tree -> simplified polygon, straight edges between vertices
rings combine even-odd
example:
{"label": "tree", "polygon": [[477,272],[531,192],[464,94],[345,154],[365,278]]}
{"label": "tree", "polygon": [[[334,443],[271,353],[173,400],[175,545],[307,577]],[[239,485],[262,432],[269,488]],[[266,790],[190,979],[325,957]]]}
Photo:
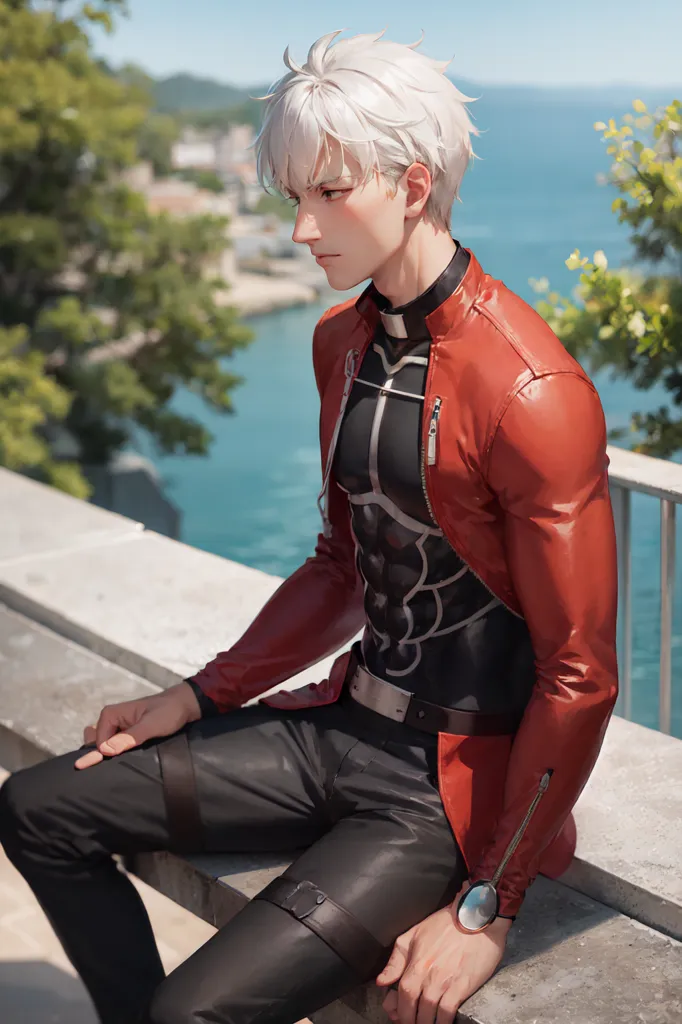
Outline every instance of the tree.
{"label": "tree", "polygon": [[153,109],[156,103],[155,90],[155,80],[137,65],[128,62],[118,71],[112,70],[104,60],[98,60],[98,64],[104,71],[130,87],[129,96],[134,96],[149,110],[140,128],[137,139],[137,148],[140,159],[148,160],[152,165],[155,175],[161,177],[170,175],[173,168],[171,156],[172,144],[176,142],[180,134],[181,126],[177,118],[167,113],[160,113]]}
{"label": "tree", "polygon": [[225,188],[224,184],[220,178],[214,171],[210,170],[192,167],[187,167],[173,172],[173,176],[186,181],[196,184],[199,188],[218,193],[223,192]]}
{"label": "tree", "polygon": [[[608,143],[607,152],[613,159],[609,180],[621,194],[611,205],[620,222],[630,224],[637,268],[609,269],[607,256],[602,250],[595,252],[591,261],[576,249],[566,262],[568,268],[582,271],[574,302],[552,291],[536,306],[573,356],[586,358],[590,372],[609,366],[615,376],[630,377],[638,389],[647,389],[659,381],[670,394],[673,407],[682,405],[682,154],[678,153],[682,127],[682,106],[679,99],[651,114],[640,99],[633,102],[634,114],[625,114],[619,127],[614,120],[594,124]],[[641,435],[633,450],[660,457],[670,457],[682,448],[682,418],[666,405],[654,413],[632,413],[630,431]],[[640,267],[644,262],[661,268],[658,274],[647,273]],[[612,440],[620,439],[629,431],[616,428],[609,433]],[[548,291],[546,280],[532,284],[539,291]]]}
{"label": "tree", "polygon": [[254,208],[253,213],[260,215],[264,215],[273,214],[285,222],[295,222],[298,211],[294,205],[278,193],[273,193],[267,192],[260,196]]}
{"label": "tree", "polygon": [[[99,22],[110,32],[119,0],[86,3],[68,17],[63,4],[46,5],[30,0],[0,0],[0,94],[3,98],[0,108],[0,463],[84,497],[89,490],[80,466],[107,462],[112,454],[128,445],[140,430],[148,433],[164,453],[206,454],[212,437],[200,422],[177,414],[171,406],[177,387],[189,387],[215,409],[231,412],[231,392],[240,379],[223,367],[223,359],[252,340],[252,331],[238,321],[235,309],[217,304],[216,291],[227,287],[211,271],[225,247],[227,220],[209,215],[178,220],[148,212],[144,198],[126,185],[125,174],[138,160],[150,109],[139,84],[119,82],[92,58],[86,29]],[[67,436],[76,455],[69,460],[60,456],[58,442]]]}

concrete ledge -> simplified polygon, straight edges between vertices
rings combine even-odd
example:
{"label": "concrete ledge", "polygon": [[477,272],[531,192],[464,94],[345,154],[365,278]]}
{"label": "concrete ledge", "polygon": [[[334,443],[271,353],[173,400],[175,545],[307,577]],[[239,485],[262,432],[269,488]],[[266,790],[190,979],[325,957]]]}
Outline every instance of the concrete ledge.
{"label": "concrete ledge", "polygon": [[95,723],[103,705],[158,693],[158,688],[21,616],[0,606],[0,763],[11,771],[41,759],[80,747],[84,725]]}
{"label": "concrete ledge", "polygon": [[562,882],[667,934],[682,940],[682,741],[620,718],[614,718],[609,726],[597,764],[575,808],[578,837],[576,855]]}
{"label": "concrete ledge", "polygon": [[[0,471],[0,506],[10,527],[0,544],[0,601],[156,686],[169,686],[197,669],[236,640],[279,584],[280,579],[140,529],[137,524],[5,471]],[[682,881],[679,863],[682,811],[682,741],[613,717],[599,761],[575,809],[580,833],[577,856],[563,881],[670,935],[682,938]],[[325,677],[332,659],[327,659],[284,684],[288,688]],[[56,695],[66,686],[67,672],[53,688]]]}
{"label": "concrete ledge", "polygon": [[123,537],[130,537],[142,532],[143,526],[123,516],[108,512],[0,467],[0,522],[3,526],[0,535],[0,566],[58,552],[66,553],[112,542]]}
{"label": "concrete ledge", "polygon": [[[281,579],[145,530],[133,521],[96,508],[5,470],[0,472],[0,520],[11,524],[6,542],[0,541],[0,601],[20,612],[161,687],[170,686],[200,668],[239,637],[280,583]],[[323,678],[333,659],[329,658],[284,684],[288,689]]]}
{"label": "concrete ledge", "polygon": [[[536,1021],[545,1024],[613,1024],[640,1021],[649,1024],[678,1024],[682,1016],[682,945],[557,882],[539,878],[530,889],[521,915],[510,933],[505,957],[496,975],[465,1003],[457,1019],[464,1024],[526,1024]],[[286,866],[286,861],[275,858],[234,856],[177,858],[169,854],[143,854],[129,860],[128,865],[137,875],[214,926],[221,927]],[[376,987],[369,983],[311,1016],[315,1024],[382,1024],[386,1019]]]}
{"label": "concrete ledge", "polygon": [[[458,1019],[469,1024],[528,1024],[536,1019],[548,1024],[614,1024],[632,1020],[655,1024],[677,1024],[682,1017],[682,945],[563,885],[540,879],[532,886],[508,944],[507,954],[499,973],[466,1003]],[[0,763],[15,769],[79,746],[83,724],[92,721],[104,703],[159,691],[147,682],[10,610],[0,609]],[[177,857],[160,851],[127,859],[127,866],[147,882],[217,928],[223,925],[290,862],[284,854]],[[385,1024],[378,991],[369,984],[312,1016],[316,1024]]]}

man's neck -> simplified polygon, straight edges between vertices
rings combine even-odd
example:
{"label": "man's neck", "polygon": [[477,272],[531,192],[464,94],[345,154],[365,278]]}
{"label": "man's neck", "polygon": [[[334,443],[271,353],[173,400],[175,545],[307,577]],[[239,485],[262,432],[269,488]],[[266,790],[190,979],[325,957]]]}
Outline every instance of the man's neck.
{"label": "man's neck", "polygon": [[391,308],[400,307],[412,301],[428,289],[442,273],[451,261],[458,247],[448,231],[421,223],[407,236],[403,245],[380,269],[372,278],[374,286],[391,304]]}

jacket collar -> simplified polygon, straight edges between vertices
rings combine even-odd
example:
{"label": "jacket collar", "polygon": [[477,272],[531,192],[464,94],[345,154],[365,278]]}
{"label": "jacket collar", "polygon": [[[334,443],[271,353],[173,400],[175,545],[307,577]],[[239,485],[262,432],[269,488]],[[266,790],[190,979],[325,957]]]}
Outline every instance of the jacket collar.
{"label": "jacket collar", "polygon": [[358,298],[354,307],[372,329],[383,319],[387,335],[411,339],[426,338],[435,339],[444,336],[465,319],[478,295],[483,275],[482,269],[472,252],[458,244],[458,248],[449,265],[428,289],[409,303],[391,310],[387,300],[371,282]]}

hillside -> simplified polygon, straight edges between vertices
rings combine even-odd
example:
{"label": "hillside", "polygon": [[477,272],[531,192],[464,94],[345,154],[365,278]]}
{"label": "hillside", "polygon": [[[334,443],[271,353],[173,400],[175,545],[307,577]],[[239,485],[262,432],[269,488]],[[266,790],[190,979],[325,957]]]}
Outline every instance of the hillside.
{"label": "hillside", "polygon": [[[465,95],[483,100],[482,106],[472,105],[472,110],[514,108],[521,113],[532,107],[582,107],[600,111],[599,116],[616,116],[630,109],[633,98],[640,98],[650,106],[667,103],[682,93],[682,84],[656,87],[622,83],[593,86],[565,86],[553,87],[489,84],[453,77],[455,84]],[[196,122],[207,124],[234,121],[236,113],[241,120],[258,125],[262,103],[251,100],[249,96],[262,96],[268,92],[272,83],[241,87],[184,72],[156,79],[137,66],[130,64],[110,72],[121,78],[145,86],[153,97],[155,109],[159,112],[180,115],[187,121],[189,114],[197,114]]]}

